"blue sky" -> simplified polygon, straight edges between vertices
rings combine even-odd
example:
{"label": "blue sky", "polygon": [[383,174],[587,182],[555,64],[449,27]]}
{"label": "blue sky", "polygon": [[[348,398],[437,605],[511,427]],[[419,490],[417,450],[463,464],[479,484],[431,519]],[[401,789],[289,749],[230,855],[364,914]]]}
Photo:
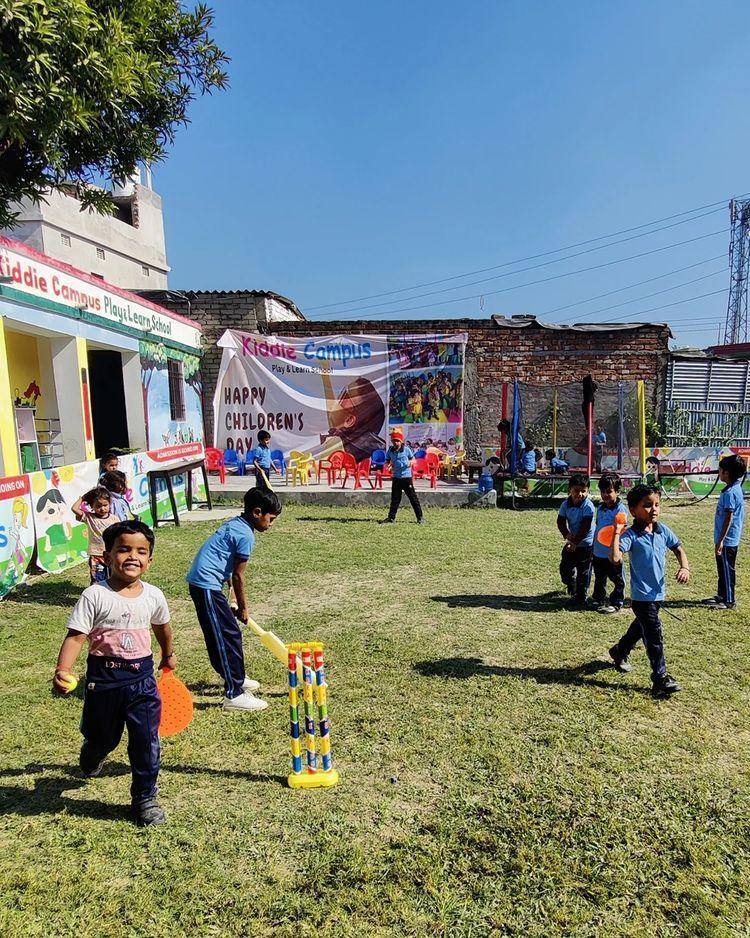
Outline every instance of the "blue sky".
{"label": "blue sky", "polygon": [[[180,289],[269,289],[291,297],[310,318],[425,318],[532,313],[550,321],[669,320],[679,344],[712,344],[726,312],[728,221],[725,199],[750,192],[746,51],[750,37],[750,5],[738,0],[595,3],[405,0],[379,3],[216,0],[216,38],[231,56],[229,91],[197,101],[168,161],[155,171],[155,186],[164,198],[171,288]],[[460,276],[687,212],[655,226],[667,229],[643,237],[644,228],[558,254],[468,276]],[[451,277],[455,280],[366,300],[353,300]]]}

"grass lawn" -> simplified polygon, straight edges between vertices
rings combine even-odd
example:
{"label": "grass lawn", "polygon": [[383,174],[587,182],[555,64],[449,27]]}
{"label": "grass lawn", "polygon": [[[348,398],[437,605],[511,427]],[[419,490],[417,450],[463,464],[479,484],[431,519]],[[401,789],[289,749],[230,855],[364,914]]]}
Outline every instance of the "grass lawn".
{"label": "grass lawn", "polygon": [[695,602],[715,591],[711,503],[691,508],[666,510],[665,519],[683,538],[694,572],[690,586],[668,585],[674,619],[664,615],[668,665],[685,690],[667,703],[651,699],[646,655],[638,648],[633,673],[623,676],[607,665],[607,650],[630,619],[564,611],[556,568],[561,544],[552,510],[506,511],[433,510],[419,528],[405,506],[395,527],[374,525],[381,511],[289,507],[259,543],[250,565],[250,604],[254,617],[288,640],[321,639],[327,646],[334,759],[343,781],[330,791],[293,792],[288,789],[288,716],[283,669],[248,635],[248,672],[261,680],[271,706],[259,716],[221,712],[219,682],[210,667],[182,576],[197,546],[215,525],[202,523],[159,532],[151,581],[164,590],[172,608],[181,675],[196,697],[197,715],[186,733],[164,742],[160,791],[169,826],[143,832],[127,820],[129,774],[124,744],[112,755],[101,778],[85,782],[76,771],[81,700],[52,698],[48,684],[69,609],[87,580],[85,570],[40,580],[0,604],[3,683],[0,694],[0,936],[317,936],[737,936],[750,934],[750,801],[747,565],[740,557],[739,612],[705,612]]}

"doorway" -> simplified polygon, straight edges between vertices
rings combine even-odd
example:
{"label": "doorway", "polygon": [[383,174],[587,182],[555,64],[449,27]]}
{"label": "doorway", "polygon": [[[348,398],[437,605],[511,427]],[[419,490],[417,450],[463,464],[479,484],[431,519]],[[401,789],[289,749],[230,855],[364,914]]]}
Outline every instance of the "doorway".
{"label": "doorway", "polygon": [[95,450],[98,457],[110,449],[128,449],[129,443],[123,374],[123,361],[119,351],[89,349],[88,356],[90,396]]}

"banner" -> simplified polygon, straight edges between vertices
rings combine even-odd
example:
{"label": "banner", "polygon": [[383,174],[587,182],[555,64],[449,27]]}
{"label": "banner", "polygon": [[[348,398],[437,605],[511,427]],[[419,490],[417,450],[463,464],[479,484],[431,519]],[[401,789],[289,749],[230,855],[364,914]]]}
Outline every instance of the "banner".
{"label": "banner", "polygon": [[30,484],[28,475],[0,479],[0,597],[4,596],[14,587],[26,579],[26,569],[33,555],[35,539],[30,490]]}
{"label": "banner", "polygon": [[51,573],[58,573],[87,560],[88,534],[86,525],[78,522],[72,512],[71,507],[78,498],[96,486],[99,475],[98,461],[91,461],[58,468],[34,472],[29,475],[32,497],[37,549],[37,564],[41,569]]}
{"label": "banner", "polygon": [[228,330],[219,340],[223,355],[214,401],[215,446],[244,454],[255,446],[260,429],[271,433],[271,447],[287,454],[293,450],[320,457],[341,449],[359,461],[372,455],[373,450],[386,447],[390,427],[404,427],[406,439],[415,446],[426,444],[460,445],[462,438],[463,366],[466,335],[444,336],[440,335],[393,337],[373,335],[336,335],[321,337],[270,337]]}

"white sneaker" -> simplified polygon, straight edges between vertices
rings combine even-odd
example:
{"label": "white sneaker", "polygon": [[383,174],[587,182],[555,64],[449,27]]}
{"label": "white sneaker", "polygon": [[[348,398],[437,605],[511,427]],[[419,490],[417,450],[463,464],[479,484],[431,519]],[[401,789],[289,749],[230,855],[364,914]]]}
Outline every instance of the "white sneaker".
{"label": "white sneaker", "polygon": [[242,687],[243,691],[256,692],[260,690],[260,686],[259,682],[255,680],[250,678],[246,674]]}
{"label": "white sneaker", "polygon": [[264,700],[255,697],[248,693],[243,693],[234,698],[229,698],[225,697],[222,705],[224,710],[229,711],[235,710],[244,711],[260,711],[264,710],[268,707],[268,703]]}

